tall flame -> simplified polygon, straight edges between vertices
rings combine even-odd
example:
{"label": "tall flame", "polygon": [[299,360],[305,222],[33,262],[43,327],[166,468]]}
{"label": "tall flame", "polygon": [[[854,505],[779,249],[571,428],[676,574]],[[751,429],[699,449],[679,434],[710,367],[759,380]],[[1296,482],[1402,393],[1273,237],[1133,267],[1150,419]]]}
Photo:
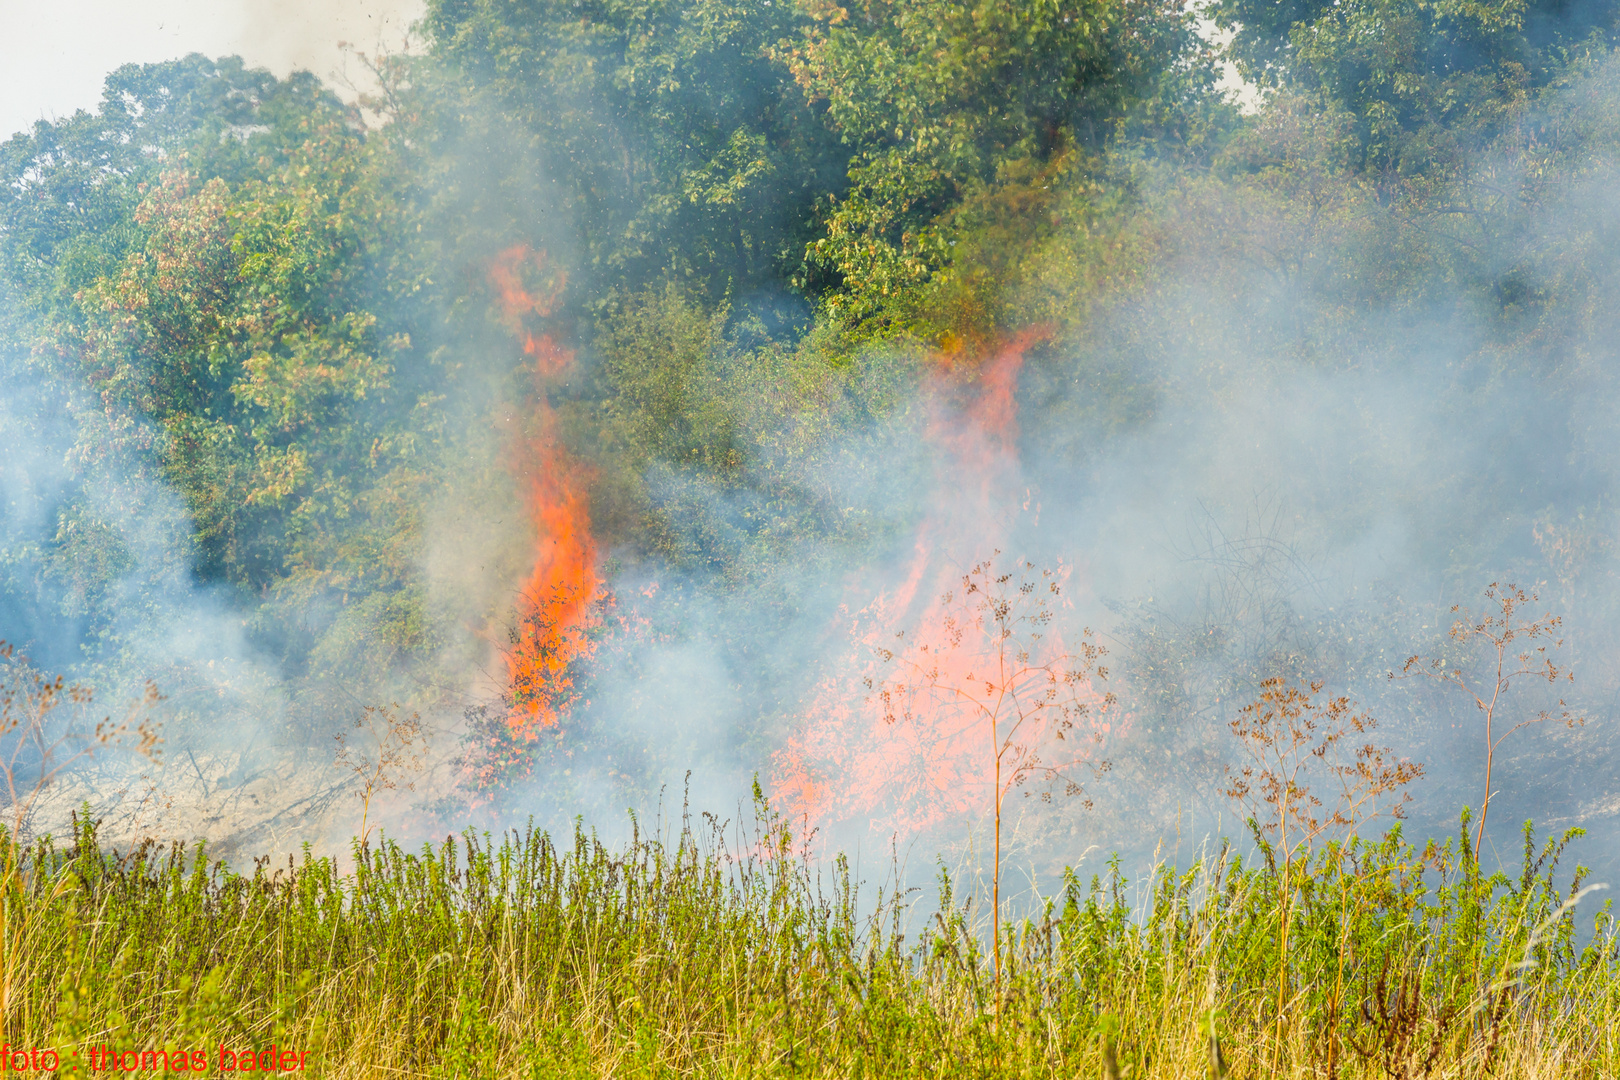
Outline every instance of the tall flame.
{"label": "tall flame", "polygon": [[547,395],[556,382],[574,370],[575,352],[560,345],[544,322],[557,311],[566,285],[566,273],[552,265],[545,254],[518,243],[498,253],[487,274],[509,329],[522,340],[525,354],[532,359],[535,379],[534,406],[514,445],[515,468],[524,484],[525,504],[537,538],[532,567],[519,595],[523,614],[502,656],[507,670],[507,721],[514,733],[531,740],[542,729],[555,725],[578,697],[577,664],[595,654],[593,632],[601,622],[598,607],[602,583],[598,573],[596,545],[591,532],[585,468],[563,446]]}
{"label": "tall flame", "polygon": [[[917,528],[907,571],[894,585],[842,606],[840,631],[856,641],[856,654],[817,685],[799,731],[775,757],[777,797],[791,813],[823,826],[865,817],[882,830],[906,837],[989,806],[991,743],[980,718],[940,702],[927,703],[909,720],[889,725],[868,687],[895,675],[878,656],[879,650],[895,645],[894,631],[904,627],[910,649],[923,649],[941,666],[942,683],[964,685],[993,660],[989,641],[948,641],[949,595],[960,596],[963,572],[974,562],[1005,546],[1014,519],[1030,507],[1030,496],[1020,483],[1016,391],[1027,348],[1048,336],[1045,328],[1034,328],[1005,341],[964,377],[961,363],[942,357],[930,379],[931,410],[925,434],[939,466],[931,508]],[[1065,653],[1060,634],[1050,633],[1044,643],[1054,657]]]}

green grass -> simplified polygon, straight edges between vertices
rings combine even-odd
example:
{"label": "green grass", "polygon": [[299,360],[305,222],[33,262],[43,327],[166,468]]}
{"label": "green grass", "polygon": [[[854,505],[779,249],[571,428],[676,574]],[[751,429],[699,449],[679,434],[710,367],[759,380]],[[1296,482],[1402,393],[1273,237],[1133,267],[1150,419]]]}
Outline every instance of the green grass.
{"label": "green grass", "polygon": [[1284,908],[1274,869],[1226,853],[1183,869],[1163,867],[1135,901],[1119,873],[1084,881],[1073,876],[1031,916],[1003,927],[1010,955],[998,1011],[983,927],[944,877],[920,934],[904,934],[905,909],[892,891],[861,907],[844,865],[820,883],[782,824],[764,810],[743,858],[709,825],[609,849],[581,830],[566,847],[534,829],[497,838],[465,836],[413,854],[389,842],[359,851],[351,873],[320,857],[237,875],[197,851],[149,846],[121,856],[101,849],[87,824],[64,846],[45,840],[11,853],[4,893],[4,1040],[13,1047],[57,1047],[67,1076],[87,1070],[87,1047],[208,1049],[209,1072],[218,1072],[217,1047],[305,1051],[309,1073],[326,1076],[569,1077],[1380,1076],[1613,1076],[1620,1065],[1616,927],[1595,899],[1572,908],[1552,878],[1567,837],[1536,844],[1527,825],[1524,873],[1483,877],[1466,840],[1415,848],[1399,836],[1320,851],[1290,904],[1287,956],[1278,949]]}

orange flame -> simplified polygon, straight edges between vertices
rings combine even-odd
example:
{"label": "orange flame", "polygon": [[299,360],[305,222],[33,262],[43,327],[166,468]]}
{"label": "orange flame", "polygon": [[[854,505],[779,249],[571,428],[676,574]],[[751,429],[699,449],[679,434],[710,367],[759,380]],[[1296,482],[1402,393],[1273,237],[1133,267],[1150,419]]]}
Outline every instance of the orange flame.
{"label": "orange flame", "polygon": [[503,319],[533,360],[536,383],[534,409],[515,447],[516,468],[525,482],[525,503],[537,537],[532,568],[519,596],[524,613],[503,656],[507,670],[508,724],[515,734],[531,740],[541,730],[556,724],[580,695],[575,683],[578,662],[592,658],[597,648],[592,633],[602,622],[598,608],[602,583],[598,573],[596,545],[591,532],[585,468],[563,447],[547,394],[553,382],[573,371],[575,352],[559,345],[552,333],[534,324],[555,314],[566,286],[566,272],[551,265],[545,253],[517,243],[494,257],[487,276],[497,295]]}
{"label": "orange flame", "polygon": [[487,275],[498,296],[503,318],[510,330],[524,341],[524,352],[536,360],[536,375],[541,379],[553,379],[570,371],[575,357],[572,351],[557,347],[549,332],[536,334],[528,324],[531,318],[547,319],[555,313],[566,288],[567,274],[563,268],[552,266],[545,251],[534,251],[524,244],[515,244],[503,250],[493,259]]}
{"label": "orange flame", "polygon": [[[943,683],[965,685],[990,659],[988,642],[947,642],[946,619],[952,613],[944,596],[958,590],[965,567],[1004,545],[1012,520],[1031,503],[1018,481],[1016,390],[1026,350],[1050,334],[1039,326],[1015,335],[972,371],[943,357],[931,378],[932,409],[925,437],[939,452],[934,505],[919,526],[906,576],[857,607],[848,603],[841,608],[842,630],[857,642],[858,653],[817,685],[800,730],[775,757],[776,798],[793,814],[823,825],[865,817],[883,831],[909,836],[986,807],[993,782],[988,742],[980,718],[940,702],[927,703],[911,721],[887,725],[865,685],[895,675],[875,656],[879,647],[894,646],[894,629],[906,626],[910,648],[926,650],[942,669]],[[1055,657],[1065,653],[1060,635],[1052,633],[1045,643]]]}

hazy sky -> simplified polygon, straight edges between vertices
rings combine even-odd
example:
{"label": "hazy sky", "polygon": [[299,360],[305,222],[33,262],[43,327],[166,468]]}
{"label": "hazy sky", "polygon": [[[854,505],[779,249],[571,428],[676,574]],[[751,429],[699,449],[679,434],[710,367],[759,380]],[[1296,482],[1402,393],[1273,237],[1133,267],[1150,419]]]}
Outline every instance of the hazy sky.
{"label": "hazy sky", "polygon": [[264,66],[281,76],[296,68],[308,68],[335,85],[344,61],[336,43],[346,40],[372,53],[379,45],[398,50],[410,22],[420,14],[424,0],[0,0],[0,140],[42,118],[62,117],[98,105],[104,75],[124,63],[163,61],[197,51],[213,56],[239,54],[252,66]]}

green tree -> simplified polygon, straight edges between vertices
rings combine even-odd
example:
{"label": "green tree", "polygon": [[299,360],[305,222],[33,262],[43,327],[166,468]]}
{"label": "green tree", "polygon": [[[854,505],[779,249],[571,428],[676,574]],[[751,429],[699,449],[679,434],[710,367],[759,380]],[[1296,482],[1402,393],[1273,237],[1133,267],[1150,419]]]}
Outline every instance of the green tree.
{"label": "green tree", "polygon": [[[1053,212],[1054,191],[1068,175],[1096,170],[1097,158],[1132,121],[1163,123],[1166,103],[1178,105],[1213,84],[1213,67],[1181,5],[1131,0],[1079,4],[1057,0],[1028,4],[942,0],[875,1],[847,8],[818,0],[804,5],[814,20],[779,51],[812,101],[825,102],[828,117],[852,149],[848,193],[830,193],[825,234],[812,245],[813,257],[840,277],[846,290],[827,302],[832,313],[855,321],[904,322],[907,296],[957,259],[954,249],[980,231],[992,232],[997,243],[975,246],[981,256],[1018,250],[1039,239]],[[991,277],[1004,278],[1005,265],[991,263]]]}
{"label": "green tree", "polygon": [[182,60],[150,65],[125,65],[107,76],[101,107],[52,123],[42,121],[0,145],[0,285],[10,303],[59,311],[70,306],[72,293],[106,270],[137,238],[132,219],[143,185],[183,158],[203,174],[237,181],[267,163],[283,162],[303,140],[302,122],[313,115],[335,122],[347,112],[308,72],[279,81],[264,70],[248,70],[237,57],[214,61],[194,53]]}
{"label": "green tree", "polygon": [[1579,61],[1607,50],[1620,27],[1620,6],[1609,0],[1574,5],[1563,0],[1442,0],[1433,4],[1416,0],[1290,0],[1282,4],[1249,0],[1220,0],[1213,9],[1217,24],[1234,33],[1230,52],[1240,71],[1255,84],[1315,93],[1354,119],[1362,169],[1387,184],[1423,181],[1426,191],[1458,178],[1480,148],[1531,99],[1566,76]]}
{"label": "green tree", "polygon": [[562,218],[583,279],[579,296],[599,295],[609,286],[642,287],[667,272],[693,280],[714,294],[777,287],[803,260],[804,245],[812,238],[814,200],[842,183],[844,160],[835,139],[804,102],[787,71],[768,57],[767,49],[803,23],[790,4],[759,0],[632,3],[625,0],[433,0],[424,21],[433,65],[450,69],[469,98],[465,110],[498,112],[514,126],[511,149],[462,145],[461,152],[472,157],[500,152],[530,153],[547,180],[531,194],[530,219]]}
{"label": "green tree", "polygon": [[94,609],[108,584],[136,565],[93,505],[109,491],[133,492],[131,476],[163,481],[178,493],[189,516],[189,546],[174,554],[205,580],[239,589],[260,631],[295,667],[378,670],[433,638],[423,613],[418,553],[422,508],[430,499],[446,412],[442,351],[412,344],[438,296],[399,185],[409,185],[393,143],[366,138],[348,111],[307,74],[284,80],[196,57],[176,64],[122,69],[111,78],[104,108],[11,140],[4,149],[9,182],[0,215],[0,277],[12,298],[0,355],[16,383],[35,389],[31,407],[72,417],[64,455],[76,470],[58,513],[61,527],[39,554],[44,574],[61,581],[71,604]]}

